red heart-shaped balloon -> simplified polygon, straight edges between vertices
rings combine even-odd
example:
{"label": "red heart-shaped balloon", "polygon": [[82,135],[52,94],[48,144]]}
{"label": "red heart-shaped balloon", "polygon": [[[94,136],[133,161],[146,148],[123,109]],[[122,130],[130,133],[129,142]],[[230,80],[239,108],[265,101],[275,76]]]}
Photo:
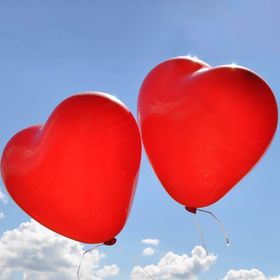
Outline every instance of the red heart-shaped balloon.
{"label": "red heart-shaped balloon", "polygon": [[186,57],[178,57],[164,62],[155,67],[146,77],[141,87],[138,103],[138,112],[143,143],[154,170],[167,192],[178,202],[188,207],[193,208],[208,206],[221,198],[252,168],[265,152],[275,132],[277,124],[277,105],[271,90],[263,80],[253,72],[245,68],[231,65],[226,66],[212,67],[199,60]]}
{"label": "red heart-shaped balloon", "polygon": [[82,242],[91,243],[105,242],[115,237],[122,229],[126,221],[133,198],[138,176],[141,154],[141,141],[138,128],[133,116],[125,106],[113,96],[101,93],[83,93],[64,100],[52,113],[45,125],[31,127],[23,130],[17,134],[9,141],[4,150],[1,162],[1,174],[8,191],[17,204],[32,217],[47,227],[63,235]]}

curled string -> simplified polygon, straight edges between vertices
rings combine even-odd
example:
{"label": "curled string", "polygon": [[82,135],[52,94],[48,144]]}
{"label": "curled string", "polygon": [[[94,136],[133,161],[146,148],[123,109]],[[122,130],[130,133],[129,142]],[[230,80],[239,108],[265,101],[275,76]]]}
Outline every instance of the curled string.
{"label": "curled string", "polygon": [[[119,246],[119,248],[131,261],[134,265],[138,265],[136,264],[139,263],[135,257],[131,255],[123,248]],[[140,269],[149,279],[154,280],[155,280],[148,271],[143,268],[140,266],[138,266]]]}
{"label": "curled string", "polygon": [[80,272],[83,260],[85,255],[90,252],[97,249],[99,247],[105,244],[102,244],[104,243],[100,244],[99,244],[96,246],[83,252],[83,254],[80,261],[77,271],[77,279],[80,280]]}
{"label": "curled string", "polygon": [[231,245],[230,244],[229,237],[226,231],[224,226],[220,220],[211,212],[206,210],[201,209],[197,209],[197,211],[203,212],[208,214],[212,216],[216,221],[220,228],[224,236],[225,241],[227,246]]}

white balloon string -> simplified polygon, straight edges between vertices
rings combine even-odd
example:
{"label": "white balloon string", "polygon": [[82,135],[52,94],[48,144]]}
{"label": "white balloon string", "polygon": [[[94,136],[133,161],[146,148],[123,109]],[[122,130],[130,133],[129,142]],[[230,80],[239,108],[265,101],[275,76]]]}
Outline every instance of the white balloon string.
{"label": "white balloon string", "polygon": [[201,227],[199,222],[195,215],[193,215],[195,226],[197,231],[199,235],[201,240],[202,246],[204,249],[208,257],[208,250],[207,250],[205,238]]}
{"label": "white balloon string", "polygon": [[208,214],[212,216],[216,221],[220,228],[222,233],[223,233],[226,245],[229,246],[230,244],[229,237],[226,231],[224,226],[220,220],[211,212],[206,210],[201,209],[197,209],[197,211],[203,212]]}
{"label": "white balloon string", "polygon": [[[196,228],[198,233],[199,233],[202,244],[202,246],[206,253],[206,256],[209,256],[208,250],[206,244],[205,238],[201,227],[199,222],[196,216],[195,215],[193,216]],[[215,280],[218,280],[217,275],[215,269],[216,268],[212,268],[212,270],[213,276]]]}
{"label": "white balloon string", "polygon": [[97,249],[99,247],[105,244],[102,244],[104,243],[100,244],[99,244],[96,246],[83,252],[83,254],[80,261],[77,271],[77,279],[80,280],[80,272],[82,265],[83,260],[85,255],[90,252]]}
{"label": "white balloon string", "polygon": [[[134,265],[138,265],[136,264],[140,262],[135,258],[137,257],[135,257],[130,254],[123,248],[119,246],[119,245],[118,243],[119,248],[130,260]],[[148,271],[143,268],[144,267],[138,266],[140,269],[149,279],[154,280],[155,280]]]}

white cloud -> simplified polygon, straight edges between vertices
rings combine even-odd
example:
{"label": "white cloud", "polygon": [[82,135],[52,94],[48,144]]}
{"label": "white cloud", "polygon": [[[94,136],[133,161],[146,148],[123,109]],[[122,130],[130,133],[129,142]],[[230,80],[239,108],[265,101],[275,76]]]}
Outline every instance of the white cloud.
{"label": "white cloud", "polygon": [[144,244],[155,246],[159,246],[160,242],[160,240],[158,239],[143,239],[141,242]]}
{"label": "white cloud", "polygon": [[[131,275],[132,280],[147,280],[152,278],[156,280],[168,280],[185,279],[194,280],[198,279],[197,275],[201,272],[209,269],[210,266],[215,263],[217,257],[213,255],[207,255],[206,251],[200,246],[196,246],[192,251],[190,256],[185,254],[181,255],[178,255],[172,252],[165,254],[157,264],[153,264],[143,267],[137,266],[133,268]],[[152,277],[148,277],[149,274]]]}
{"label": "white cloud", "polygon": [[[80,243],[56,234],[42,226],[33,220],[29,222],[22,223],[18,228],[4,232],[0,238],[0,280],[10,280],[14,279],[14,273],[22,272],[24,280],[77,280],[76,276],[77,268],[83,252],[83,247]],[[131,276],[131,280],[150,280],[151,278],[155,280],[175,280],[179,279],[198,280],[199,273],[207,270],[216,262],[217,256],[211,254],[209,256],[201,246],[196,246],[192,251],[190,256],[185,254],[179,255],[172,252],[168,252],[161,258],[157,264],[151,264],[144,267],[137,266],[132,269]],[[81,269],[81,280],[100,280],[115,276],[119,274],[119,268],[116,264],[110,265],[102,265],[101,262],[105,255],[95,250],[85,256]],[[272,277],[266,275],[260,270],[254,268],[250,270],[241,269],[239,270],[229,270],[222,280],[280,280],[280,275]],[[148,247],[143,250],[143,256],[150,256],[154,254],[155,249]],[[154,245],[159,243],[159,239],[144,239],[143,243],[147,242]]]}
{"label": "white cloud", "polygon": [[266,280],[266,278],[262,272],[256,269],[247,270],[243,270],[229,270],[223,280],[246,280]]}
{"label": "white cloud", "polygon": [[280,280],[280,275],[276,277],[267,277],[259,270],[254,268],[250,270],[243,270],[245,269],[237,270],[229,270],[223,280]]}
{"label": "white cloud", "polygon": [[150,256],[154,255],[155,251],[153,248],[149,247],[148,247],[144,249],[142,253],[143,255],[144,256]]}
{"label": "white cloud", "polygon": [[[23,280],[72,280],[76,279],[77,268],[83,252],[83,248],[80,243],[56,234],[42,226],[33,220],[23,223],[18,228],[4,232],[0,239],[0,280],[12,280],[12,272],[23,271]],[[81,270],[81,279],[86,280],[101,280],[108,277],[118,275],[119,269],[117,265],[102,266],[99,261],[106,256],[100,253],[96,250],[85,255]]]}
{"label": "white cloud", "polygon": [[0,201],[5,204],[8,202],[7,198],[4,194],[0,188]]}
{"label": "white cloud", "polygon": [[5,216],[3,212],[0,212],[0,220],[4,218]]}

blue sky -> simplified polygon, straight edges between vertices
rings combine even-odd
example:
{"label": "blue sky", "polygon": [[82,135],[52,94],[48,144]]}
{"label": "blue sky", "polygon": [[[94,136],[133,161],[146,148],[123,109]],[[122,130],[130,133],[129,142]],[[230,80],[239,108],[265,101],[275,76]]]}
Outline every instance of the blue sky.
{"label": "blue sky", "polygon": [[[280,95],[279,65],[280,57],[280,20],[279,16],[280,2],[276,0],[216,1],[157,0],[127,1],[61,0],[55,1],[23,0],[0,1],[0,146],[1,152],[9,138],[22,128],[45,121],[56,105],[69,95],[86,90],[107,92],[114,95],[124,102],[136,117],[136,107],[139,88],[145,76],[155,65],[168,58],[180,55],[194,55],[214,66],[233,62],[250,68],[262,76],[272,88],[279,103]],[[248,176],[244,179],[224,198],[209,208],[224,222],[231,239],[231,247],[225,247],[221,232],[209,216],[198,215],[205,234],[208,250],[217,256],[216,264],[203,274],[200,279],[222,279],[231,268],[236,270],[257,268],[267,276],[280,276],[280,261],[279,182],[280,150],[279,133],[277,133],[267,154]],[[167,195],[152,171],[144,152],[139,182],[131,213],[125,228],[118,237],[120,246],[131,253],[137,260],[132,261],[116,247],[100,249],[107,257],[101,263],[116,264],[120,269],[119,274],[111,279],[128,279],[132,268],[137,265],[155,264],[171,250],[178,255],[191,254],[191,250],[201,243],[193,221],[193,217]],[[0,211],[6,216],[0,220],[0,237],[5,231],[18,228],[21,223],[31,220],[9,199],[2,182],[0,188],[7,197],[8,203],[0,203]],[[140,242],[145,238],[153,238],[161,240],[153,256],[142,256],[142,250],[148,246]],[[21,279],[22,273],[15,270],[10,279]]]}

